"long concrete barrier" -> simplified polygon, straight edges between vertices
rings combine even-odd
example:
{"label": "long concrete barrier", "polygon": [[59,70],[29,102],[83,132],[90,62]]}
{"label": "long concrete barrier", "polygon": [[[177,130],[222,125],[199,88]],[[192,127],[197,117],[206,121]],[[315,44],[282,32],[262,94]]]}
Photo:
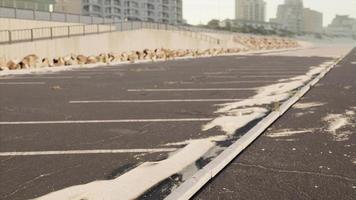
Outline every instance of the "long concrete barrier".
{"label": "long concrete barrier", "polygon": [[225,47],[225,45],[222,45],[210,40],[206,40],[192,36],[189,32],[179,31],[172,31],[152,30],[143,29],[138,30],[119,32],[111,32],[107,33],[66,38],[59,38],[51,40],[43,40],[24,42],[20,43],[6,44],[0,46],[0,56],[7,60],[14,59],[20,59],[25,56],[31,54],[35,54],[41,57],[48,57],[50,58],[72,54],[70,53],[89,55],[97,55],[101,53],[114,52],[124,52],[137,50],[161,48],[176,49],[203,49]]}

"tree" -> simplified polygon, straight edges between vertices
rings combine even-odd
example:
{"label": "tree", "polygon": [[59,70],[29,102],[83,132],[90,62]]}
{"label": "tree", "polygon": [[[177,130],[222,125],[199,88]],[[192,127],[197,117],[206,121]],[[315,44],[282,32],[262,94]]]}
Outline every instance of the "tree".
{"label": "tree", "polygon": [[212,19],[214,20],[209,21],[207,25],[209,28],[214,28],[215,29],[219,28],[219,25],[220,21],[216,19]]}

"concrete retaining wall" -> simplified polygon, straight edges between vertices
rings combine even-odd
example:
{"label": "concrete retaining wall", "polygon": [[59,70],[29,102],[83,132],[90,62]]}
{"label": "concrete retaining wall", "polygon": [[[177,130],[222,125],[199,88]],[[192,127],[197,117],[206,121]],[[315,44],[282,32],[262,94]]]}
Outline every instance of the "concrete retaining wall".
{"label": "concrete retaining wall", "polygon": [[181,49],[202,49],[227,47],[226,43],[220,41],[220,45],[214,42],[194,37],[190,32],[153,30],[142,29],[140,30],[121,32],[115,32],[66,38],[62,38],[50,40],[41,40],[37,41],[0,45],[0,57],[3,57],[7,59],[19,59],[29,54],[36,54],[41,57],[49,57],[49,58],[68,55],[71,53],[89,55],[96,55],[102,53],[116,52],[118,53],[126,51],[160,48]]}

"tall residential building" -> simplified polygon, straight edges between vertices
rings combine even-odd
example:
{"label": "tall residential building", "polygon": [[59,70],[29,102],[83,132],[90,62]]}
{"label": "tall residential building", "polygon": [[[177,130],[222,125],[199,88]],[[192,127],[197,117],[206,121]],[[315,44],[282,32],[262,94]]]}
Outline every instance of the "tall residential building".
{"label": "tall residential building", "polygon": [[309,9],[310,8],[304,8],[303,11],[303,32],[310,33],[322,33],[323,31],[323,14],[317,11]]}
{"label": "tall residential building", "polygon": [[352,18],[351,18],[347,15],[336,15],[332,22],[326,29],[326,33],[331,35],[340,36],[349,36],[356,35],[356,19]]}
{"label": "tall residential building", "polygon": [[22,9],[26,9],[42,11],[53,11],[53,7],[55,3],[55,0],[0,0],[0,7],[6,7]]}
{"label": "tall residential building", "polygon": [[266,3],[262,0],[236,0],[235,4],[236,8],[235,7],[236,20],[245,20],[252,21],[261,22],[265,21],[266,15]]}
{"label": "tall residential building", "polygon": [[276,19],[272,19],[271,21],[282,24],[288,30],[292,32],[299,33],[303,32],[303,0],[285,0],[284,4],[278,6],[277,15]]}
{"label": "tall residential building", "polygon": [[59,12],[75,14],[81,14],[82,12],[82,4],[81,0],[56,0],[56,3],[54,9],[55,12]]}
{"label": "tall residential building", "polygon": [[118,20],[133,20],[146,21],[176,24],[184,23],[183,22],[182,0],[56,0],[60,6],[56,6],[56,11],[62,12],[77,13],[79,12],[83,15],[102,17],[110,18]]}

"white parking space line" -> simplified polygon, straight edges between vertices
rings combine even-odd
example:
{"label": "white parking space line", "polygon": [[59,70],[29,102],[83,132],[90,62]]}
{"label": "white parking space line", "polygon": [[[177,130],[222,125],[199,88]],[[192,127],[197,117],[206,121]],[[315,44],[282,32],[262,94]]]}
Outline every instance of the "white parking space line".
{"label": "white parking space line", "polygon": [[228,74],[231,72],[205,72],[202,74],[207,75],[219,75],[224,74]]}
{"label": "white parking space line", "polygon": [[203,84],[207,84],[217,85],[221,84],[233,84],[248,83],[254,84],[257,83],[273,83],[277,81],[267,81],[259,80],[257,81],[227,81],[211,82],[207,82]]}
{"label": "white parking space line", "polygon": [[0,85],[41,85],[45,84],[45,82],[0,82]]}
{"label": "white parking space line", "polygon": [[279,74],[286,75],[300,75],[304,73],[302,72],[290,72],[286,71],[282,72],[273,72],[275,71],[268,72],[264,71],[266,72],[257,71],[253,72],[248,72],[242,71],[244,72],[238,72],[238,74],[244,74],[259,75],[263,74],[270,75],[281,75]]}
{"label": "white parking space line", "polygon": [[309,70],[307,69],[284,69],[286,68],[280,69],[276,69],[256,68],[250,69],[246,68],[242,69],[243,68],[239,69],[241,68],[237,69],[231,69],[228,71],[248,71],[246,72],[251,71],[256,72],[256,71],[258,72],[263,71],[268,72],[272,71],[281,72],[305,72]]}
{"label": "white parking space line", "polygon": [[28,77],[12,77],[0,78],[0,80],[13,80],[30,79],[89,79],[92,77],[88,76],[34,76],[30,77],[26,76]]}
{"label": "white parking space line", "polygon": [[78,120],[58,121],[27,121],[7,122],[0,122],[0,125],[33,125],[52,124],[89,124],[110,123],[139,123],[160,122],[201,122],[210,121],[214,118],[183,118],[179,119],[180,118],[176,119],[132,119],[112,120]]}
{"label": "white parking space line", "polygon": [[20,152],[0,152],[0,157],[11,156],[30,156],[51,155],[70,155],[91,154],[109,154],[130,153],[155,153],[170,152],[178,150],[177,148],[162,148],[158,149],[110,149],[84,150],[77,150],[57,151],[40,151]]}
{"label": "white parking space line", "polygon": [[215,81],[199,82],[180,82],[176,84],[179,84],[184,85],[199,84],[203,84],[207,85],[212,84],[212,85],[225,84],[244,83],[274,83],[277,81],[273,80],[259,80],[253,81],[255,80],[249,81],[250,80],[243,81],[243,80],[241,81]]}
{"label": "white parking space line", "polygon": [[206,78],[210,78],[223,79],[236,79],[237,77],[233,75],[227,76],[217,76],[209,75],[211,76],[206,76]]}
{"label": "white parking space line", "polygon": [[109,72],[91,72],[87,71],[87,72],[76,71],[75,74],[76,75],[84,76],[91,75],[98,75],[111,74],[112,72],[107,71]]}
{"label": "white parking space line", "polygon": [[239,76],[242,78],[281,78],[292,77],[296,75],[289,75],[285,74],[287,75],[253,75]]}
{"label": "white parking space line", "polygon": [[255,90],[259,88],[188,88],[186,89],[129,89],[126,91],[133,92],[170,92],[174,91],[176,92],[193,91],[242,91]]}
{"label": "white parking space line", "polygon": [[171,100],[97,100],[79,101],[69,101],[69,103],[74,104],[81,104],[100,103],[170,103],[189,102],[229,102],[238,101],[242,99],[173,99]]}

